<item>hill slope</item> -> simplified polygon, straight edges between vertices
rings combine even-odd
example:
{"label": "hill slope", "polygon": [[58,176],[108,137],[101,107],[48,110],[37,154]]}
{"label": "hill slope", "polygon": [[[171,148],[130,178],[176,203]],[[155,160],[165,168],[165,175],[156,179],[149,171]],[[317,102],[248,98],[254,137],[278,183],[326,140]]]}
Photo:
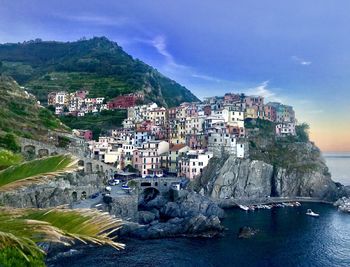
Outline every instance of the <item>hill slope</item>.
{"label": "hill slope", "polygon": [[34,139],[44,139],[47,135],[49,130],[58,130],[62,131],[67,130],[67,127],[62,124],[50,111],[45,108],[38,105],[36,99],[27,93],[11,78],[0,75],[0,141],[5,136],[9,134]]}
{"label": "hill slope", "polygon": [[104,37],[72,42],[53,42],[33,41],[15,44],[6,44],[0,45],[0,72],[11,76],[22,85],[26,85],[32,93],[36,95],[40,101],[46,102],[47,92],[55,90],[63,90],[73,91],[84,87],[89,89],[92,96],[104,96],[111,98],[122,94],[134,92],[144,92],[146,99],[165,106],[175,106],[182,102],[198,100],[189,90],[172,80],[160,74],[157,70],[125,53],[120,46]]}

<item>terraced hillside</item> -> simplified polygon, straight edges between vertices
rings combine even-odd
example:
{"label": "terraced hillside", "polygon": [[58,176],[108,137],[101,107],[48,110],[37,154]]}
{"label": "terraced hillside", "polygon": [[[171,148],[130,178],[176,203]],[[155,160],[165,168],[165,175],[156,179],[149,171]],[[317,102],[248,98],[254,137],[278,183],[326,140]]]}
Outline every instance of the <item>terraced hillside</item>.
{"label": "terraced hillside", "polygon": [[143,92],[147,101],[152,101],[168,107],[177,105],[183,102],[189,102],[199,100],[188,89],[161,74],[157,70],[125,53],[120,46],[104,37],[88,39],[74,42],[46,42],[39,40],[21,43],[0,45],[0,72],[11,76],[22,85],[26,86],[41,102],[46,103],[47,92],[55,90],[63,90],[74,91],[81,88],[86,88],[91,91],[91,96],[105,96],[111,98],[122,94],[134,92]]}

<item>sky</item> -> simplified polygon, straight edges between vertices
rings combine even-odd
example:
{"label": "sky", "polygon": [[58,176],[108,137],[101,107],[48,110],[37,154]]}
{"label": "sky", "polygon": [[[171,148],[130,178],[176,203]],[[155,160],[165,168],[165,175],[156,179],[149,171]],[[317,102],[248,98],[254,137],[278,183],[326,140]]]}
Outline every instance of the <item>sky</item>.
{"label": "sky", "polygon": [[17,42],[39,38],[46,40],[73,41],[83,37],[104,36],[118,43],[129,54],[153,66],[164,74],[185,86],[200,98],[207,96],[222,95],[226,92],[239,92],[262,95],[269,101],[277,101],[294,106],[299,122],[307,122],[311,128],[311,139],[324,151],[350,151],[350,15],[350,0],[296,0],[292,1],[270,0],[217,0],[213,1],[197,0],[130,0],[126,1],[116,0],[93,1],[83,0],[40,1],[36,0],[0,0],[0,43]]}

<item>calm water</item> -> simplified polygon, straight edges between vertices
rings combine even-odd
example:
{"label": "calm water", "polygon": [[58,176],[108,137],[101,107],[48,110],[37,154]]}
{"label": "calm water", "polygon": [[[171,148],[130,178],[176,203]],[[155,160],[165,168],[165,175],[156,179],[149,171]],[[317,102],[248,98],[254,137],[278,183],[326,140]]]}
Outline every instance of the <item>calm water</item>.
{"label": "calm water", "polygon": [[340,153],[323,153],[323,155],[325,159],[330,171],[332,175],[332,179],[345,185],[350,185],[350,152],[344,152]]}
{"label": "calm water", "polygon": [[[350,215],[341,213],[331,206],[320,204],[304,204],[299,208],[279,208],[271,210],[262,210],[248,213],[240,210],[227,210],[227,217],[224,221],[224,225],[229,228],[224,237],[212,239],[188,239],[184,238],[140,241],[130,240],[126,241],[127,247],[124,251],[119,252],[107,247],[98,248],[92,247],[84,249],[79,255],[58,258],[55,262],[51,262],[49,266],[97,266],[101,267],[110,266],[240,266],[248,267],[253,266],[281,266],[285,267],[292,266],[320,266],[324,267],[343,266],[350,266]],[[237,232],[241,226],[250,226],[261,230],[256,236],[248,240],[237,239]],[[304,215],[307,208],[311,208],[320,214],[320,218],[315,218]]]}

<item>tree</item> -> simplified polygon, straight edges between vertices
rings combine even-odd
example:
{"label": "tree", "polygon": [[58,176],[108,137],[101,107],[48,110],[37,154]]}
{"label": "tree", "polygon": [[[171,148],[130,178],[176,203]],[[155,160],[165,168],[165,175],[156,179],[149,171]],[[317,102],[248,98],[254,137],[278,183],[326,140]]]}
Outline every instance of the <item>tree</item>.
{"label": "tree", "polygon": [[0,136],[0,147],[5,148],[3,149],[9,150],[16,153],[20,151],[20,147],[18,143],[15,135],[11,133],[8,133],[3,136]]}
{"label": "tree", "polygon": [[[44,257],[45,253],[42,248],[38,246],[38,242],[50,242],[61,243],[67,245],[73,244],[74,240],[78,240],[84,243],[91,243],[99,245],[109,245],[117,249],[125,247],[108,236],[121,226],[121,221],[96,210],[75,210],[59,208],[45,209],[39,209],[33,208],[27,209],[2,206],[0,208],[0,266],[4,267],[17,266],[45,266],[44,261]],[[68,155],[59,155],[13,165],[1,171],[0,172],[0,191],[8,191],[20,187],[42,182],[59,174],[66,171],[73,171],[76,167],[76,160]]]}
{"label": "tree", "polygon": [[306,123],[302,123],[304,124],[298,125],[296,127],[296,133],[298,140],[298,141],[303,142],[308,142],[309,140],[309,130],[310,128],[308,124]]}

